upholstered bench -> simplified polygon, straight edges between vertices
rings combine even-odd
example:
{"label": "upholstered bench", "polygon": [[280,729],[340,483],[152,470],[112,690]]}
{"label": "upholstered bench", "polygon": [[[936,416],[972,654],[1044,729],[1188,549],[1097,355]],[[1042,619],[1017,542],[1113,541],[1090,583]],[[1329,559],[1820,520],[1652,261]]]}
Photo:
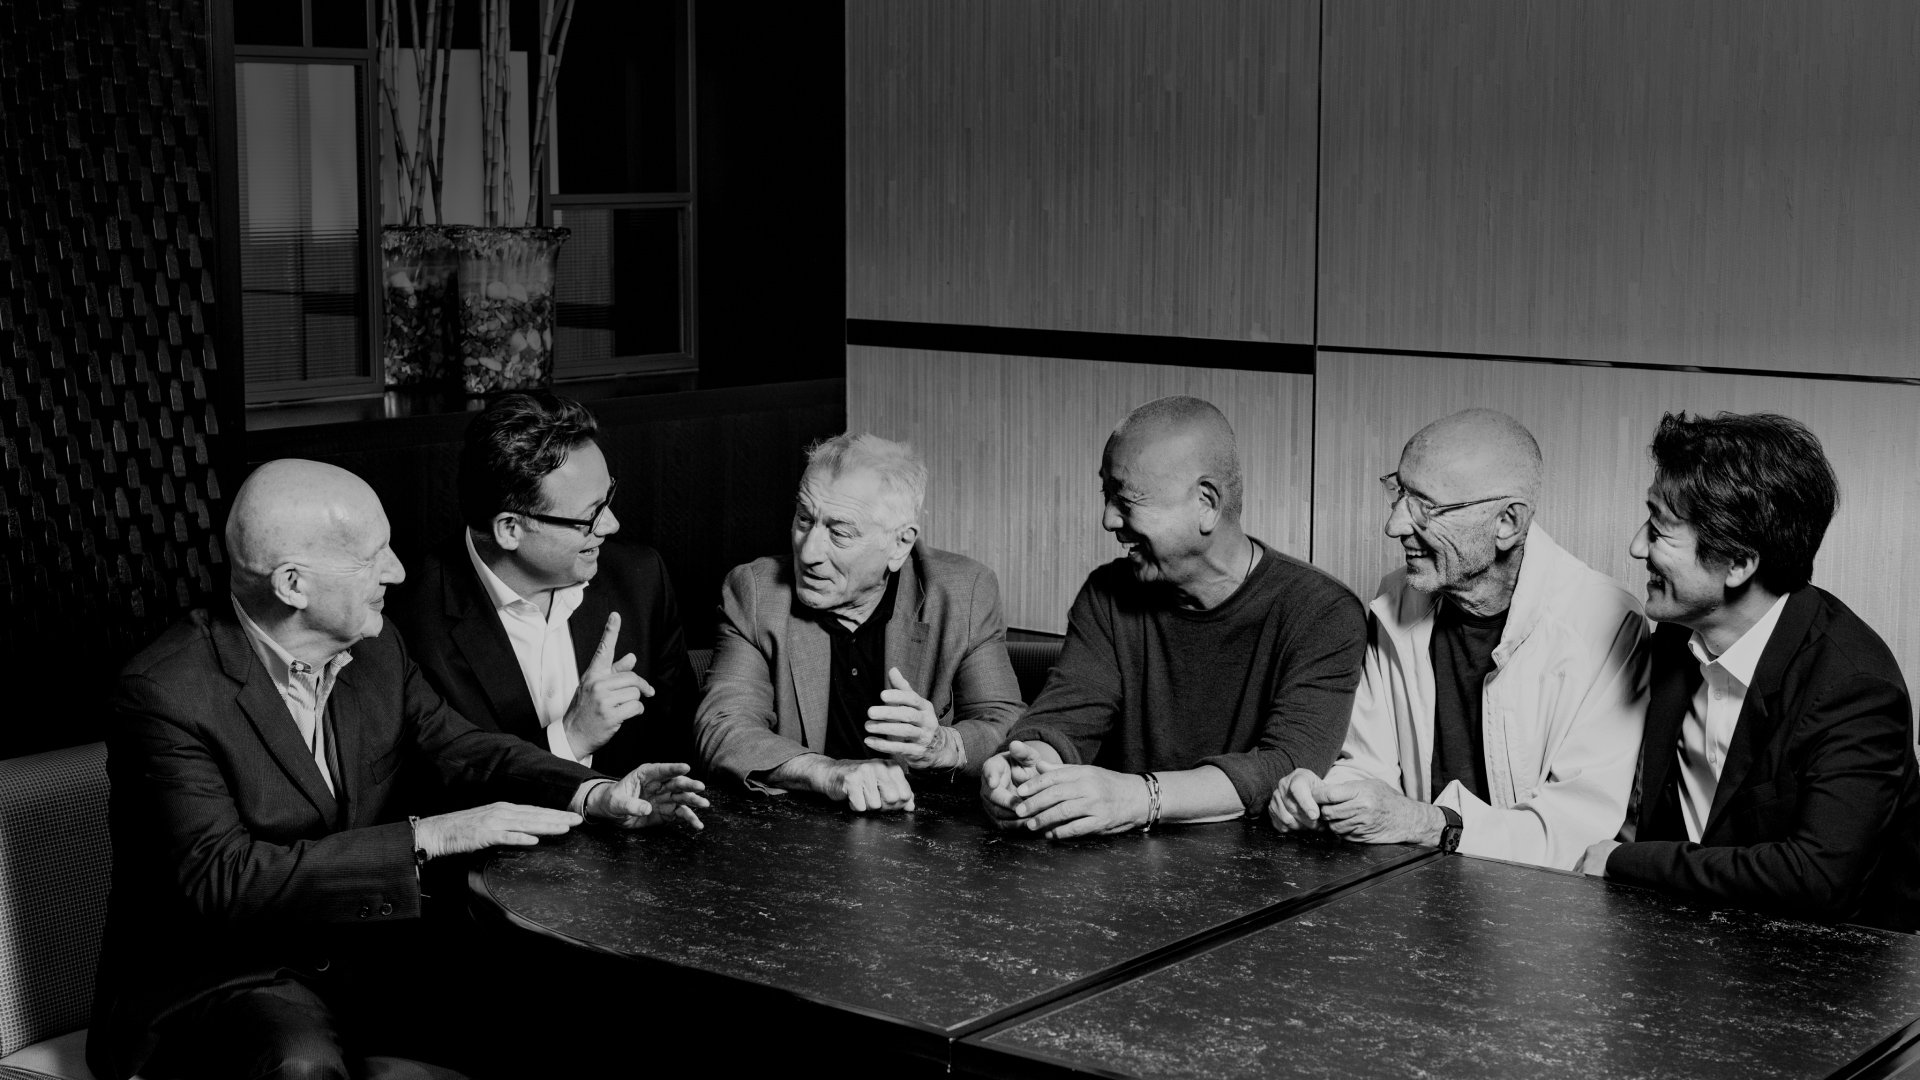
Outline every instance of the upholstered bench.
{"label": "upholstered bench", "polygon": [[69,1080],[93,1080],[84,1060],[84,1045],[110,882],[105,744],[96,743],[0,761],[0,1080],[53,1077]]}

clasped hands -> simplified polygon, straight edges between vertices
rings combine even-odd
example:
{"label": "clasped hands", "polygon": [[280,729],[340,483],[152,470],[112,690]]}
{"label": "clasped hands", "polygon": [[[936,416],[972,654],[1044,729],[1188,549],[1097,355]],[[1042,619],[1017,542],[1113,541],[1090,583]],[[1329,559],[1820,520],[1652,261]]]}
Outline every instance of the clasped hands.
{"label": "clasped hands", "polygon": [[[495,846],[529,846],[538,843],[541,837],[560,835],[583,822],[583,817],[568,810],[501,802],[418,820],[414,842],[430,858],[476,851]],[[639,766],[619,781],[598,783],[588,794],[584,809],[586,818],[607,821],[625,828],[642,828],[677,820],[696,830],[704,827],[695,811],[710,804],[701,794],[705,785],[687,775],[690,766],[682,763],[650,763]]]}
{"label": "clasped hands", "polygon": [[1431,846],[1438,843],[1446,819],[1437,807],[1411,799],[1387,784],[1371,778],[1328,782],[1304,767],[1287,775],[1276,787],[1269,804],[1269,820],[1280,832],[1329,830],[1349,840],[1368,843],[1417,843]]}
{"label": "clasped hands", "polygon": [[1014,741],[1002,752],[987,759],[982,768],[980,796],[983,809],[1000,829],[1040,831],[1050,840],[1129,831],[1147,822],[1150,801],[1147,785],[1141,777],[1088,765],[1065,765],[1050,743]]}

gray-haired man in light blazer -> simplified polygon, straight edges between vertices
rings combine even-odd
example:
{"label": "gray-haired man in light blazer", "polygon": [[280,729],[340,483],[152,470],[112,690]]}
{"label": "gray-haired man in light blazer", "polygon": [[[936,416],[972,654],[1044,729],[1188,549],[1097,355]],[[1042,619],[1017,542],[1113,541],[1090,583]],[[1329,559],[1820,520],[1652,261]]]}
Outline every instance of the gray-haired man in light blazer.
{"label": "gray-haired man in light blazer", "polygon": [[695,724],[700,756],[707,767],[761,790],[811,791],[863,811],[913,809],[912,775],[978,770],[1024,707],[1007,653],[997,579],[982,563],[916,542],[928,471],[908,446],[867,434],[846,433],[811,448],[796,500],[790,556],[762,558],[732,570],[723,587],[717,648]]}

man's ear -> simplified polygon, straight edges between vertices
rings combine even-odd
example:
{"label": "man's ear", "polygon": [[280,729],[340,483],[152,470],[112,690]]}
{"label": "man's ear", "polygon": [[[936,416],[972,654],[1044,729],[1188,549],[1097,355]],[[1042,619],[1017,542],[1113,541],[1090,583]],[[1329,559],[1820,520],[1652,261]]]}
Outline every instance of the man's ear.
{"label": "man's ear", "polygon": [[518,514],[503,512],[495,515],[490,524],[491,528],[490,538],[495,546],[503,550],[510,551],[517,550],[523,534],[524,522]]}
{"label": "man's ear", "polygon": [[1201,534],[1211,534],[1217,527],[1221,519],[1224,502],[1224,495],[1218,483],[1213,477],[1204,475],[1195,482],[1196,497],[1200,500],[1203,510],[1200,526]]}
{"label": "man's ear", "polygon": [[1510,499],[1495,515],[1495,540],[1498,551],[1509,551],[1523,543],[1533,514],[1532,505],[1523,499]]}
{"label": "man's ear", "polygon": [[269,584],[275,599],[293,609],[304,609],[309,603],[309,598],[306,593],[303,570],[295,564],[283,564],[274,568],[269,577]]}
{"label": "man's ear", "polygon": [[888,563],[889,572],[898,571],[907,559],[918,536],[918,523],[910,523],[897,530]]}
{"label": "man's ear", "polygon": [[1730,590],[1737,590],[1752,582],[1757,574],[1760,560],[1757,552],[1750,552],[1730,559],[1727,563],[1725,573],[1725,587]]}

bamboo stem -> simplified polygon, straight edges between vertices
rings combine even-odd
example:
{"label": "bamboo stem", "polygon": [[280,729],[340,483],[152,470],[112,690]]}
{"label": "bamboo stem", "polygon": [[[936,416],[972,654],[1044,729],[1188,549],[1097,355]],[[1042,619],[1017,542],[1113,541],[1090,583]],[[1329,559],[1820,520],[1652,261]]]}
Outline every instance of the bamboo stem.
{"label": "bamboo stem", "polygon": [[[531,99],[536,105],[543,100],[550,75],[548,61],[551,38],[553,11],[553,0],[540,0],[537,49],[538,67],[534,73],[535,83]],[[537,209],[546,192],[545,172],[539,153],[539,140],[537,134],[530,144],[529,166],[530,170],[530,189],[528,193],[526,225],[531,226],[537,224]]]}
{"label": "bamboo stem", "polygon": [[[559,23],[551,38],[557,45],[550,65],[546,64],[549,40],[542,41],[542,84],[537,110],[537,131],[532,151],[534,163],[539,170],[540,182],[538,190],[543,200],[550,185],[547,181],[547,152],[553,104],[573,12],[574,0],[560,0]],[[529,224],[534,224],[535,203],[529,202]]]}
{"label": "bamboo stem", "polygon": [[[415,21],[414,30],[416,65],[416,82],[418,89],[418,134],[415,145],[421,152],[432,142],[432,93],[440,68],[446,61],[442,51],[434,47],[439,37],[441,6],[438,0],[426,0],[425,22],[421,21],[420,0],[414,0]],[[424,168],[417,168],[411,173],[412,202],[423,217],[430,174],[437,171],[435,164],[427,163]]]}
{"label": "bamboo stem", "polygon": [[483,186],[482,219],[485,225],[497,224],[493,218],[495,171],[492,123],[489,123],[491,90],[490,81],[492,74],[490,43],[493,17],[495,13],[495,0],[480,0],[481,24],[479,57],[480,63],[480,116],[482,120],[482,164]]}
{"label": "bamboo stem", "polygon": [[387,110],[396,162],[401,174],[395,184],[400,222],[407,224],[418,224],[413,220],[414,212],[409,200],[411,179],[415,165],[407,150],[394,84],[397,79],[397,34],[395,0],[383,0],[383,24],[379,37],[379,66],[382,95]]}
{"label": "bamboo stem", "polygon": [[497,26],[499,75],[498,118],[503,157],[506,164],[503,170],[503,199],[501,224],[509,224],[515,218],[511,163],[510,125],[511,117],[511,94],[510,35],[509,0],[501,0],[502,14]]}
{"label": "bamboo stem", "polygon": [[458,6],[457,0],[444,0],[446,11],[440,27],[440,34],[436,41],[436,51],[443,57],[436,93],[438,100],[438,128],[434,151],[427,161],[436,225],[444,224],[442,205],[447,103],[450,96],[451,48]]}

